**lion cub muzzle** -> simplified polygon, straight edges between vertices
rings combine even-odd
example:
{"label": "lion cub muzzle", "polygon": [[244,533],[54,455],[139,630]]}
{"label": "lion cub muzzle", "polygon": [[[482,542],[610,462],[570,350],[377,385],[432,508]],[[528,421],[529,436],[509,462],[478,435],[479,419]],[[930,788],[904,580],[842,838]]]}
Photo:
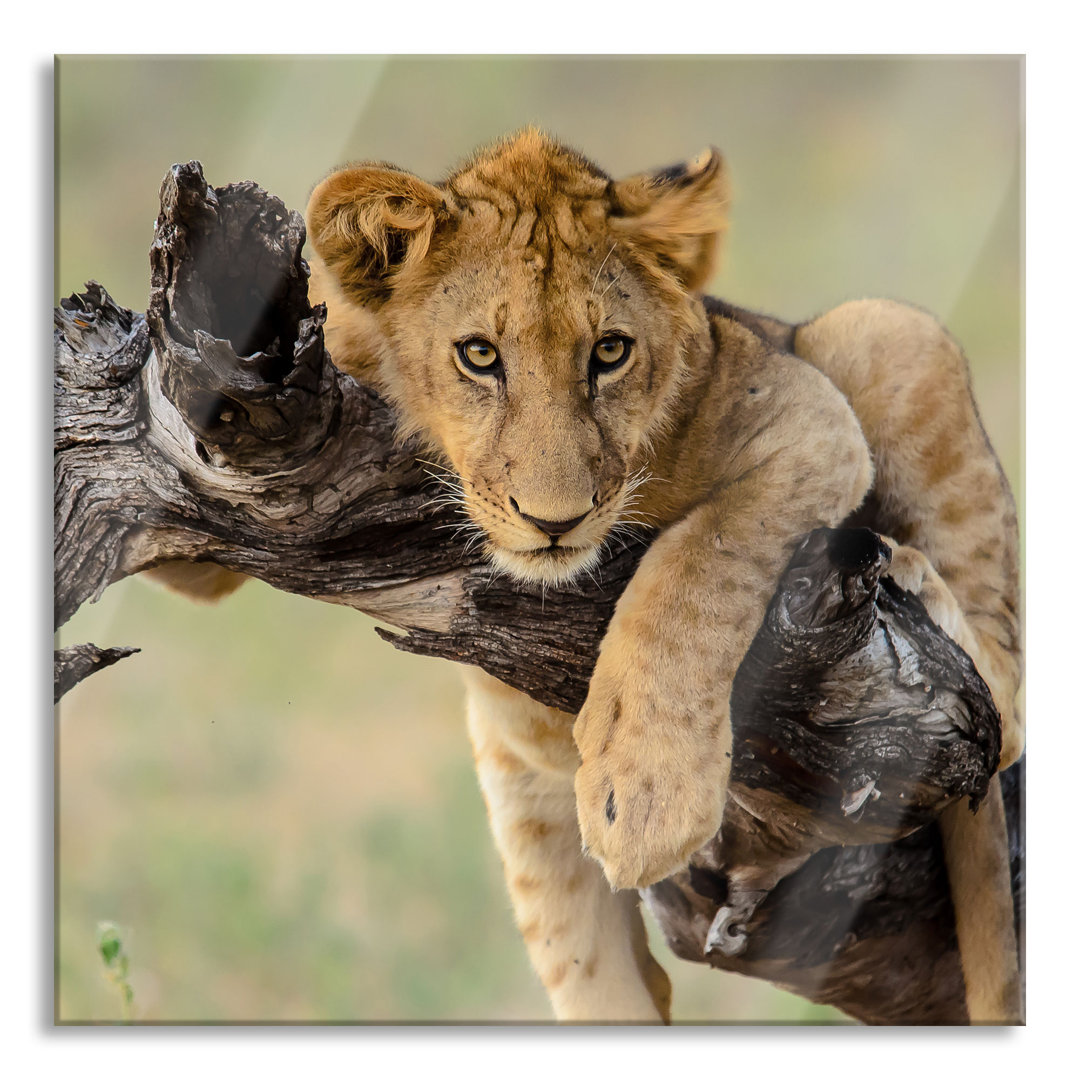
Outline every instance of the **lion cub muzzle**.
{"label": "lion cub muzzle", "polygon": [[505,493],[505,520],[501,522],[488,513],[481,525],[489,541],[488,553],[495,565],[518,579],[557,584],[571,581],[580,573],[588,572],[599,559],[602,544],[610,532],[613,522],[609,507],[597,492],[586,498],[550,497],[552,492],[532,492],[532,498],[519,488],[515,494]]}

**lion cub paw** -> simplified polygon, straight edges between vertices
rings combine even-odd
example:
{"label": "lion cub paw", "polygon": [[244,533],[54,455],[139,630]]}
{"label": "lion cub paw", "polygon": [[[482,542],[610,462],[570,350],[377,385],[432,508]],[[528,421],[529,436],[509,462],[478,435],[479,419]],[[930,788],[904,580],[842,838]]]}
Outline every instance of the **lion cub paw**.
{"label": "lion cub paw", "polygon": [[728,749],[714,729],[708,733],[696,728],[697,718],[666,716],[651,707],[650,701],[630,701],[625,692],[596,700],[592,692],[575,725],[575,735],[583,760],[574,780],[583,849],[600,862],[611,886],[616,889],[643,888],[682,868],[694,852],[715,835],[720,826],[729,770]]}
{"label": "lion cub paw", "polygon": [[962,611],[948,587],[923,553],[914,548],[900,545],[886,536],[886,541],[892,550],[892,560],[887,572],[897,585],[916,596],[926,609],[929,616],[944,632],[976,659],[976,645],[967,628]]}

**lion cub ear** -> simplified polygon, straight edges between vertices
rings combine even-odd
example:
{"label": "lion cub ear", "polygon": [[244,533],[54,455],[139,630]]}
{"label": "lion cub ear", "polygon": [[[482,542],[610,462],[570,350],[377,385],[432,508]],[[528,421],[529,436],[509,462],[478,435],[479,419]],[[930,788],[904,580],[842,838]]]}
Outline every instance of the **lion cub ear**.
{"label": "lion cub ear", "polygon": [[688,290],[696,291],[704,286],[715,266],[719,240],[726,228],[729,193],[727,174],[720,153],[714,148],[708,148],[691,161],[656,172],[636,175],[615,183],[612,188],[612,226],[625,235],[627,240],[652,252],[665,268],[673,272]]}
{"label": "lion cub ear", "polygon": [[363,305],[378,306],[388,298],[396,278],[420,262],[426,254],[437,227],[450,221],[451,211],[444,192],[414,176],[386,165],[358,165],[335,172],[315,188],[308,203],[306,218],[308,232],[315,249],[347,295]]}

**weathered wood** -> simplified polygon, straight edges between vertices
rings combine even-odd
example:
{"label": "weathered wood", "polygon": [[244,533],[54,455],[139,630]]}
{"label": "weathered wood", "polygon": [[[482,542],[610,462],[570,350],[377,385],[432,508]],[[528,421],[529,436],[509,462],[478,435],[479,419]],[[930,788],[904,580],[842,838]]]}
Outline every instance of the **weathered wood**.
{"label": "weathered wood", "polygon": [[[395,442],[393,414],[377,395],[335,368],[322,345],[323,310],[308,306],[302,219],[250,182],[212,189],[194,162],[166,176],[152,254],[152,294],[146,318],[121,309],[95,283],[56,310],[56,625],[117,579],[172,559],[207,560],[289,591],[364,610],[402,631],[388,636],[399,648],[475,664],[548,704],[573,713],[583,703],[604,628],[650,537],[646,532],[612,550],[590,580],[564,589],[529,588],[496,575],[453,534],[462,523],[453,500],[441,498],[446,480],[415,444]],[[679,955],[772,980],[869,1021],[958,1022],[964,1015],[951,913],[934,819],[955,799],[981,799],[998,757],[997,718],[985,686],[968,659],[886,575],[889,552],[871,530],[812,533],[798,548],[736,682],[732,700],[735,743],[731,791],[723,830],[681,873],[647,891],[647,899]],[[57,693],[90,669],[73,655],[57,656]]]}
{"label": "weathered wood", "polygon": [[136,648],[124,647],[100,649],[91,644],[83,644],[56,650],[54,664],[54,704],[72,687],[89,675],[113,664],[124,657],[140,651]]}

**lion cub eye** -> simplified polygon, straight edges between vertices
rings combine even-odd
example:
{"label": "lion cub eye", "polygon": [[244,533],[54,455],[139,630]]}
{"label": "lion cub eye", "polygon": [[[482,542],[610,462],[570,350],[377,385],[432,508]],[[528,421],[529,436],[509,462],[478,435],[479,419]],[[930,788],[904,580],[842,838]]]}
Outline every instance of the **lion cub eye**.
{"label": "lion cub eye", "polygon": [[590,360],[590,366],[596,373],[613,371],[623,365],[629,357],[633,339],[620,335],[609,335],[597,341],[593,348]]}
{"label": "lion cub eye", "polygon": [[470,338],[457,344],[456,348],[458,357],[463,367],[469,372],[485,375],[495,374],[500,368],[501,364],[499,355],[495,346],[486,340],[478,338]]}

